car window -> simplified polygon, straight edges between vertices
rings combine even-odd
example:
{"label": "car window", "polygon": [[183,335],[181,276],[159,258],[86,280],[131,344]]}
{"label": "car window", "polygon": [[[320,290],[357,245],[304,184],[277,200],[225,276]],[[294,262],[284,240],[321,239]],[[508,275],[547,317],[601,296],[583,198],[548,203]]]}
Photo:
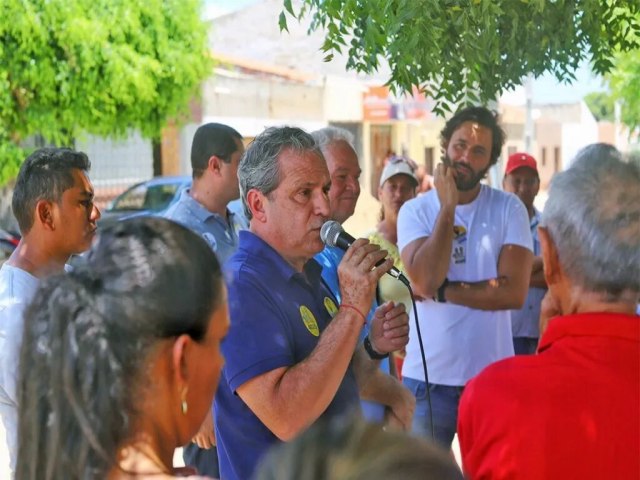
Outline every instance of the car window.
{"label": "car window", "polygon": [[179,184],[166,184],[150,186],[146,184],[141,184],[122,194],[114,203],[112,210],[139,210],[158,211],[162,210],[168,206],[174,198],[179,187]]}

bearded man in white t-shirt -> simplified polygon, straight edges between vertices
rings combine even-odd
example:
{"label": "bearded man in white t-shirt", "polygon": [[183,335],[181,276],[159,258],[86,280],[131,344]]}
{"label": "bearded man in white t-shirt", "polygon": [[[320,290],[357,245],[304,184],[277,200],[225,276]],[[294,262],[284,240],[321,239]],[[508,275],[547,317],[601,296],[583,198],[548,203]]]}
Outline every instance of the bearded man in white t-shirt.
{"label": "bearded man in white t-shirt", "polygon": [[[449,449],[456,431],[458,404],[464,385],[487,365],[514,354],[509,310],[521,308],[527,295],[532,261],[532,240],[526,208],[516,196],[489,187],[480,183],[491,166],[496,163],[505,140],[505,135],[493,113],[484,107],[469,107],[458,112],[447,122],[440,135],[444,158],[435,171],[435,189],[405,204],[400,211],[398,222],[398,246],[415,293],[425,299],[416,304],[427,364],[428,379],[425,378],[417,330],[412,327],[403,369],[404,383],[415,394],[417,402],[413,423],[414,431],[430,438],[432,431],[437,442]],[[430,403],[425,392],[428,386],[430,395]]]}
{"label": "bearded man in white t-shirt", "polygon": [[71,255],[83,252],[89,248],[96,231],[96,223],[101,214],[93,201],[95,195],[87,174],[91,164],[86,154],[65,148],[43,148],[30,155],[22,165],[17,178],[12,201],[12,209],[23,237],[16,249],[0,269],[0,478],[5,479],[13,478],[18,446],[18,394],[19,360],[23,329],[23,312],[37,289],[40,280],[49,275],[62,272]]}

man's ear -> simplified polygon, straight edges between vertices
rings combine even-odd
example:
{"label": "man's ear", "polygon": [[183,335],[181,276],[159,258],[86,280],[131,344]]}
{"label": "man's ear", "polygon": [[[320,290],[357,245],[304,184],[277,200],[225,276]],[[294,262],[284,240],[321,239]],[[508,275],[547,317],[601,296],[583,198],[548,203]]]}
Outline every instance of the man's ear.
{"label": "man's ear", "polygon": [[223,160],[217,156],[213,155],[209,158],[207,168],[210,171],[219,175],[222,167]]}
{"label": "man's ear", "polygon": [[265,205],[268,200],[264,194],[256,189],[251,189],[247,194],[247,204],[250,211],[252,215],[252,219],[255,219],[261,223],[267,222],[266,221],[267,216],[266,213]]}
{"label": "man's ear", "polygon": [[39,200],[36,204],[35,211],[35,215],[34,222],[36,221],[44,226],[44,228],[51,231],[55,230],[55,226],[54,211],[55,205],[53,202],[46,200]]}
{"label": "man's ear", "polygon": [[560,281],[562,268],[560,264],[556,247],[547,228],[540,226],[538,228],[538,234],[541,246],[541,253],[543,264],[545,280],[548,286],[554,285]]}

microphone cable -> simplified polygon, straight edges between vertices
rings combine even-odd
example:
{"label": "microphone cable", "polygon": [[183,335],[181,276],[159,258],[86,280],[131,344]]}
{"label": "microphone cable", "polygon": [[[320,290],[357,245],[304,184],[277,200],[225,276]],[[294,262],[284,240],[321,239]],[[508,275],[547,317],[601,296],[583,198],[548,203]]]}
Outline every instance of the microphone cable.
{"label": "microphone cable", "polygon": [[433,412],[429,386],[428,371],[422,336],[418,319],[418,314],[414,294],[409,282],[402,282],[408,289],[411,299],[417,336],[419,344],[422,363],[425,380],[425,386],[426,396],[429,412],[429,418],[431,438],[434,443],[435,441],[434,427],[433,420]]}

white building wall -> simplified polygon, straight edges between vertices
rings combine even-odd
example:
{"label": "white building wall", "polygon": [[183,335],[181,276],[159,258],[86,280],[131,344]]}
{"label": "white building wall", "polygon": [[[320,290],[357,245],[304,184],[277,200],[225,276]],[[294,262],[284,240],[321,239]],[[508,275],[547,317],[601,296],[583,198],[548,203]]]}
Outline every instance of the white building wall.
{"label": "white building wall", "polygon": [[326,126],[324,111],[325,96],[323,86],[297,83],[270,77],[262,78],[256,76],[252,77],[227,71],[218,71],[215,76],[206,82],[203,88],[203,123],[216,122],[228,124],[237,130],[246,138],[253,138],[269,126],[293,125],[309,131]]}
{"label": "white building wall", "polygon": [[580,149],[599,140],[599,133],[598,124],[595,118],[586,105],[584,101],[579,102],[579,118],[577,123],[566,123],[562,125],[562,170],[568,168],[576,154]]}
{"label": "white building wall", "polygon": [[362,82],[351,78],[345,78],[334,76],[328,76],[324,78],[324,96],[323,115],[324,119],[333,122],[362,122],[363,114],[363,100],[366,89]]}
{"label": "white building wall", "polygon": [[110,182],[121,181],[133,182],[150,178],[153,174],[153,161],[151,141],[143,138],[135,131],[127,139],[117,140],[89,135],[78,139],[75,146],[77,150],[85,152],[89,156],[92,165],[90,175],[94,185],[108,184]]}
{"label": "white building wall", "polygon": [[562,153],[562,170],[568,169],[577,152],[582,148],[590,144],[598,141],[598,130],[597,123],[590,124],[586,122],[581,124],[574,123],[568,124],[562,124],[561,129],[562,145],[561,149]]}

